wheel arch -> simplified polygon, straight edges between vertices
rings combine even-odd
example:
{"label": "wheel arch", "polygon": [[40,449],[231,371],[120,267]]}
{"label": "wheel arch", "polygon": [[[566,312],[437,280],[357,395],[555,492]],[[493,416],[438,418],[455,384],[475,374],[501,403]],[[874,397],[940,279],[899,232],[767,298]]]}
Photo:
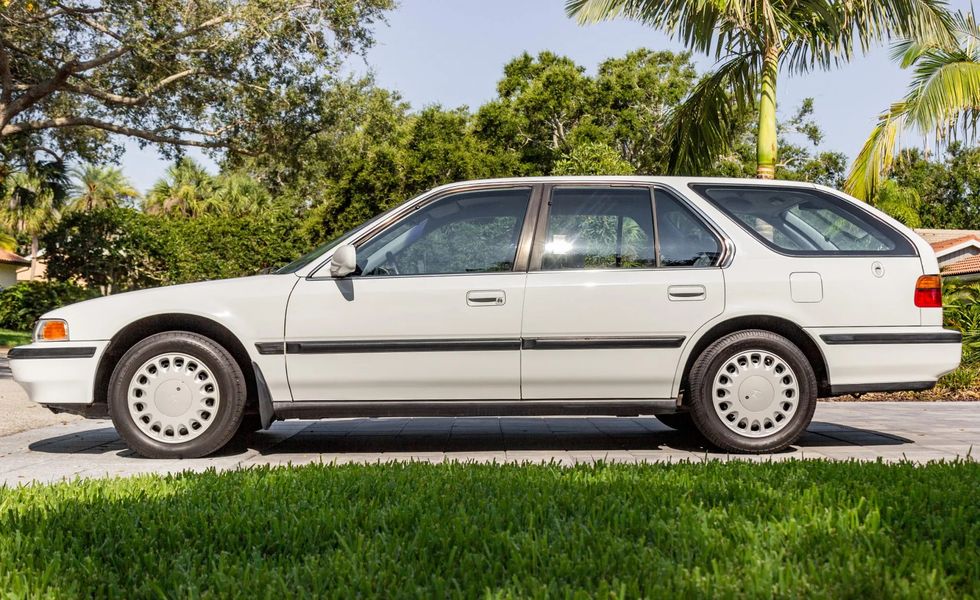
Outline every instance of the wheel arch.
{"label": "wheel arch", "polygon": [[169,331],[186,331],[208,337],[226,349],[232,356],[240,368],[245,379],[247,391],[246,409],[256,406],[257,400],[256,382],[251,360],[245,347],[237,336],[225,326],[212,319],[197,315],[182,313],[167,313],[143,317],[125,326],[114,335],[99,362],[96,373],[93,394],[94,404],[106,404],[110,378],[116,366],[125,353],[137,343],[149,336]]}
{"label": "wheel arch", "polygon": [[680,389],[683,393],[687,391],[689,374],[696,360],[709,345],[728,334],[747,329],[756,329],[768,331],[784,337],[795,344],[804,354],[812,366],[818,383],[818,398],[830,395],[829,372],[826,359],[816,342],[797,324],[787,319],[770,315],[745,315],[727,319],[712,326],[698,338],[687,357],[683,368]]}

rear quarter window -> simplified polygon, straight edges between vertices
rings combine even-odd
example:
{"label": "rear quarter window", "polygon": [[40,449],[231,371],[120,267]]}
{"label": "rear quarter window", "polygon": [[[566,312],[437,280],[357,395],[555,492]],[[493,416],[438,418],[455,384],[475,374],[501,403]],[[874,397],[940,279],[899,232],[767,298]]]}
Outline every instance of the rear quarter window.
{"label": "rear quarter window", "polygon": [[916,256],[915,247],[902,233],[868,212],[842,199],[818,190],[793,187],[734,185],[691,184],[691,189],[726,214],[766,245],[783,254],[806,256],[864,256],[869,255]]}

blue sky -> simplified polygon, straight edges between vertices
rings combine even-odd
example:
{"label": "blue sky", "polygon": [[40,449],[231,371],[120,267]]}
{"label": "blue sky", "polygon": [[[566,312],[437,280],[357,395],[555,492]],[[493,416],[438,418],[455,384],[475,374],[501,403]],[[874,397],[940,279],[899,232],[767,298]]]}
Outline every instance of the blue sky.
{"label": "blue sky", "polygon": [[[581,27],[564,15],[564,0],[401,0],[400,6],[388,16],[388,24],[376,27],[376,43],[365,59],[353,58],[348,66],[353,73],[374,72],[378,85],[399,91],[416,108],[436,103],[448,107],[464,105],[474,108],[493,97],[504,64],[524,51],[535,53],[547,49],[570,57],[593,73],[599,62],[640,47],[676,50],[684,49],[661,33],[635,23],[620,21]],[[883,109],[903,96],[910,76],[889,60],[887,47],[881,47],[835,71],[813,73],[803,77],[783,75],[779,82],[779,112],[788,116],[806,96],[815,98],[815,116],[826,134],[821,149],[840,151],[853,158]],[[168,165],[149,147],[142,150],[130,143],[121,166],[139,190],[147,190]],[[704,56],[694,56],[701,71],[709,69],[714,61]],[[952,9],[969,9],[969,0],[953,0],[948,3]],[[198,152],[190,153],[212,166]]]}

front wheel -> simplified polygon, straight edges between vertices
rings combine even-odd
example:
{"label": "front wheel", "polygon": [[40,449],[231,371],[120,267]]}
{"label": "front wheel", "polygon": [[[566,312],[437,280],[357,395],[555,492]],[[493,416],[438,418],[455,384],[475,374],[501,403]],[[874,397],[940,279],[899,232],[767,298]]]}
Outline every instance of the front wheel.
{"label": "front wheel", "polygon": [[128,446],[143,456],[154,458],[195,458],[205,456],[219,450],[233,437],[242,421],[247,392],[244,377],[238,364],[226,350],[209,338],[189,332],[176,331],[153,335],[141,341],[127,351],[114,370],[108,392],[109,413],[117,430]]}
{"label": "front wheel", "polygon": [[771,332],[760,330],[746,330],[729,335],[711,344],[699,357],[692,368],[689,379],[692,394],[690,410],[694,423],[708,441],[722,449],[731,451],[757,453],[781,450],[794,442],[810,423],[816,406],[817,385],[814,372],[805,355],[789,340]]}

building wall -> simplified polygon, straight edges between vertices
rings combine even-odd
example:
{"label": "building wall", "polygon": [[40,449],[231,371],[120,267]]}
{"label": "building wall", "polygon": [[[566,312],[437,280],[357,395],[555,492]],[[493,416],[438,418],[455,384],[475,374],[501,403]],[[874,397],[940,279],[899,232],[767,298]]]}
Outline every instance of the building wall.
{"label": "building wall", "polygon": [[[35,280],[46,280],[46,264],[43,259],[38,262],[36,267]],[[31,269],[29,265],[24,267],[19,267],[17,274],[18,281],[31,281],[30,273]]]}
{"label": "building wall", "polygon": [[5,264],[0,264],[0,289],[12,286],[17,283],[17,271],[19,267],[15,265]]}
{"label": "building wall", "polygon": [[946,265],[968,257],[980,254],[980,250],[974,247],[967,247],[952,253],[942,256],[939,260],[940,267],[946,266]]}

